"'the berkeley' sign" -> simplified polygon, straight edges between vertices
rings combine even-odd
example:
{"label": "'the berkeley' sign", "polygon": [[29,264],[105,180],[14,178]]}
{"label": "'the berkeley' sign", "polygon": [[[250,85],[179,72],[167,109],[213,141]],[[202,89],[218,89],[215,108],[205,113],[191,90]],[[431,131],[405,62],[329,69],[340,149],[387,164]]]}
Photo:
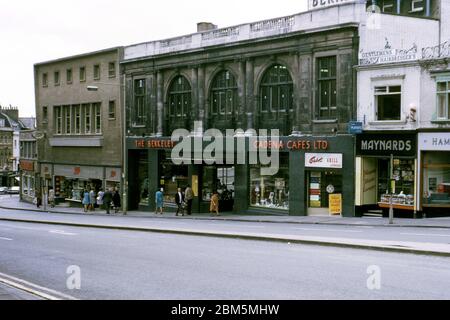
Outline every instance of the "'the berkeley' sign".
{"label": "'the berkeley' sign", "polygon": [[310,10],[319,9],[323,8],[337,5],[347,3],[355,2],[357,0],[309,0],[308,5],[308,9]]}

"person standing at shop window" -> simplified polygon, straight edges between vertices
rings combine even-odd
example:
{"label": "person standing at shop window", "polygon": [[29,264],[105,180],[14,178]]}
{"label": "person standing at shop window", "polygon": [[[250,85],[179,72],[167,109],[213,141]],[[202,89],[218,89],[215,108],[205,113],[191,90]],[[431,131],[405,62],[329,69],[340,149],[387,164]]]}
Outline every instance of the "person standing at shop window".
{"label": "person standing at shop window", "polygon": [[157,191],[155,195],[155,199],[156,209],[155,214],[158,214],[158,209],[161,216],[163,213],[163,209],[164,197],[164,193],[163,195],[164,190],[162,187],[161,189]]}
{"label": "person standing at shop window", "polygon": [[100,189],[97,195],[97,205],[98,205],[100,209],[104,209],[103,203],[103,199],[104,193],[103,189],[100,188]]}
{"label": "person standing at shop window", "polygon": [[104,193],[103,198],[103,202],[106,208],[106,212],[109,216],[110,212],[111,206],[111,201],[112,203],[113,197],[112,188],[110,188]]}
{"label": "person standing at shop window", "polygon": [[193,191],[189,184],[185,191],[185,200],[187,204],[187,215],[191,215],[192,213],[192,209],[193,195]]}
{"label": "person standing at shop window", "polygon": [[184,215],[184,210],[183,206],[184,202],[185,199],[183,194],[181,190],[183,189],[179,188],[178,187],[178,191],[176,195],[175,196],[175,201],[177,205],[177,209],[176,216],[178,216],[180,212],[180,210],[183,217]]}
{"label": "person standing at shop window", "polygon": [[119,192],[117,187],[116,187],[113,194],[112,200],[113,202],[113,206],[116,214],[120,210],[121,206],[121,200]]}
{"label": "person standing at shop window", "polygon": [[89,210],[91,211],[95,211],[96,197],[95,191],[92,188],[89,194],[90,201],[89,208],[90,206]]}

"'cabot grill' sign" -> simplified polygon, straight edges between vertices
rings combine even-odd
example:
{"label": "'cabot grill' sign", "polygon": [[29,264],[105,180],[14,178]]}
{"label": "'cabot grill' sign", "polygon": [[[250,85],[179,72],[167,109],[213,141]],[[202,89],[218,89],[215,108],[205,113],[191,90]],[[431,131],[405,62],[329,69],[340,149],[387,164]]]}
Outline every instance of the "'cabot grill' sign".
{"label": "'cabot grill' sign", "polygon": [[309,0],[308,5],[308,10],[320,9],[323,8],[347,3],[356,2],[356,0]]}
{"label": "'cabot grill' sign", "polygon": [[357,136],[356,152],[358,156],[389,156],[392,154],[395,156],[416,156],[417,149],[416,136],[415,134],[365,134]]}

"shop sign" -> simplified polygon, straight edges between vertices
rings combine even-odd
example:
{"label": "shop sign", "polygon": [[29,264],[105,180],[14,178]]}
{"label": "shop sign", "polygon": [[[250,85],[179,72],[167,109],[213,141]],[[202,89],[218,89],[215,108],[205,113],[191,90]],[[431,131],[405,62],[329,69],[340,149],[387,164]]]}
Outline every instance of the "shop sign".
{"label": "shop sign", "polygon": [[34,162],[32,161],[20,160],[20,166],[21,170],[28,171],[34,171]]}
{"label": "shop sign", "polygon": [[308,0],[308,10],[320,9],[332,6],[349,3],[356,2],[356,0]]}
{"label": "shop sign", "polygon": [[405,61],[410,61],[417,60],[418,56],[418,48],[415,44],[409,49],[392,49],[390,45],[388,39],[384,49],[377,50],[366,52],[362,51],[360,54],[360,66],[400,62]]}
{"label": "shop sign", "polygon": [[176,143],[175,141],[160,139],[152,139],[148,140],[144,139],[134,140],[134,147],[140,149],[172,149],[175,147]]}
{"label": "shop sign", "polygon": [[329,211],[330,215],[341,215],[342,213],[342,194],[330,194],[329,197]]}
{"label": "shop sign", "polygon": [[96,167],[80,166],[58,165],[54,165],[54,175],[57,176],[85,179],[92,179],[103,180],[103,167]]}
{"label": "shop sign", "polygon": [[106,168],[106,171],[105,178],[107,181],[120,182],[121,176],[121,169],[119,168]]}
{"label": "shop sign", "polygon": [[334,168],[339,169],[343,168],[343,154],[316,153],[305,153],[305,167],[314,168]]}
{"label": "shop sign", "polygon": [[436,132],[431,133],[419,133],[419,149],[425,151],[450,151],[450,132],[443,133],[443,132]]}
{"label": "shop sign", "polygon": [[360,156],[390,156],[391,154],[395,156],[416,156],[416,135],[412,134],[366,134],[364,135],[358,135],[357,140],[356,153]]}

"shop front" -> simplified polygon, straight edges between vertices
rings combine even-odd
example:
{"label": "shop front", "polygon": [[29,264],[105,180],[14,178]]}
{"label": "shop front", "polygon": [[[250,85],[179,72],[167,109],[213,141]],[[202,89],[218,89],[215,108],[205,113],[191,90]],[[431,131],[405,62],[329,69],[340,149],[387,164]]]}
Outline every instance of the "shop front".
{"label": "shop front", "polygon": [[[72,206],[76,207],[81,206],[81,201],[83,197],[84,190],[94,190],[97,194],[100,189],[106,190],[104,188],[120,188],[121,170],[120,168],[109,168],[93,166],[87,166],[65,165],[56,164],[52,166],[52,171],[53,181],[48,181],[49,173],[46,174],[47,180],[43,187],[54,187],[55,199],[56,203],[65,202]],[[42,167],[49,171],[48,165]]]}
{"label": "shop front", "polygon": [[401,217],[412,217],[416,213],[417,193],[416,182],[417,174],[417,135],[413,133],[370,133],[357,135],[356,152],[357,156],[356,161],[356,197],[355,201],[357,214],[360,215],[371,212],[381,212],[386,216],[390,207],[391,196],[395,214]]}
{"label": "shop front", "polygon": [[27,202],[32,203],[35,197],[36,185],[36,180],[35,165],[36,165],[34,161],[24,160],[20,160],[20,178],[19,176],[20,184],[20,200]]}
{"label": "shop front", "polygon": [[450,132],[429,132],[425,133],[419,133],[419,154],[421,166],[420,183],[421,188],[420,211],[424,213],[427,217],[440,216],[450,216]]}
{"label": "shop front", "polygon": [[[330,195],[340,196],[341,202],[341,212],[343,216],[354,217],[354,137],[350,135],[343,136],[313,137],[309,136],[299,137],[281,137],[278,143],[272,145],[261,143],[255,138],[245,138],[245,151],[234,149],[231,157],[234,161],[218,161],[213,163],[204,158],[199,160],[197,155],[193,153],[185,155],[183,164],[175,164],[173,149],[177,145],[168,138],[128,138],[128,164],[129,206],[130,210],[144,210],[152,212],[155,208],[154,200],[156,191],[163,187],[166,211],[176,210],[175,195],[179,187],[184,191],[189,184],[194,192],[193,212],[208,213],[212,193],[217,192],[219,196],[219,210],[225,212],[259,214],[263,213],[281,215],[330,215]],[[259,161],[249,162],[251,152],[272,154],[277,151],[277,171],[268,175]],[[240,159],[245,154],[246,164],[234,160]],[[236,142],[234,148],[240,143]]]}

